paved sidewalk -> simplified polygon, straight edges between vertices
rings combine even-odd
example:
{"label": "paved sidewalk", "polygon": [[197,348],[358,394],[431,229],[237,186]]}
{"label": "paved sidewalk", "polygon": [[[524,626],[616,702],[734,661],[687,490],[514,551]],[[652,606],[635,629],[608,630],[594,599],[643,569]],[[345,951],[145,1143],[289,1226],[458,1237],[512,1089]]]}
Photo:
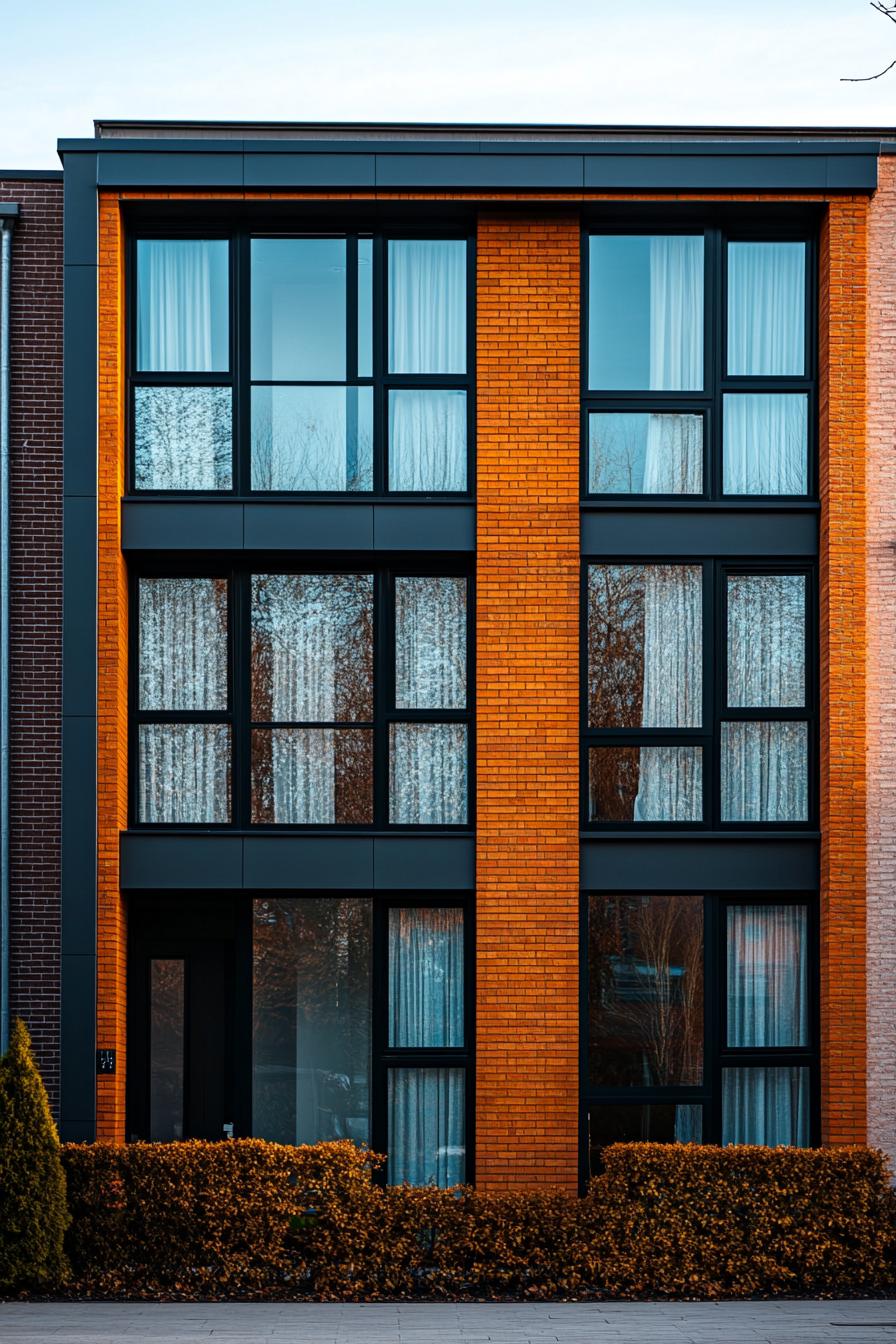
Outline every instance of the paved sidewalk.
{"label": "paved sidewalk", "polygon": [[110,1303],[36,1304],[20,1303],[0,1305],[0,1341],[4,1344],[88,1344],[111,1341],[139,1344],[314,1344],[604,1344],[781,1344],[785,1341],[843,1341],[847,1344],[872,1344],[885,1340],[896,1341],[896,1301],[802,1301],[798,1302],[649,1304],[618,1303],[528,1304],[124,1304]]}

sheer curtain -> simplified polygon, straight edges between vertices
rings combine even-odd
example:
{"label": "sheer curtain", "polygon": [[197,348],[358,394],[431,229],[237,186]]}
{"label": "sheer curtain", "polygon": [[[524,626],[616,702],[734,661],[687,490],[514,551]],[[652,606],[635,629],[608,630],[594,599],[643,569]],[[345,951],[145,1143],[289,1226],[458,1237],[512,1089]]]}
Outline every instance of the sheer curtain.
{"label": "sheer curtain", "polygon": [[703,267],[704,249],[702,236],[660,236],[650,238],[650,390],[701,390],[703,383]]}
{"label": "sheer curtain", "polygon": [[808,1045],[807,952],[807,920],[805,906],[746,905],[729,907],[727,918],[727,1043],[734,1047],[770,1047],[803,1046]]}
{"label": "sheer curtain", "polygon": [[464,723],[392,723],[390,727],[390,822],[394,824],[451,825],[465,824],[467,818],[467,729]]}
{"label": "sheer curtain", "polygon": [[728,1068],[722,1070],[722,1144],[784,1145],[809,1146],[809,1069],[800,1067]]}
{"label": "sheer curtain", "polygon": [[807,490],[807,446],[808,400],[804,394],[774,393],[726,394],[723,399],[723,489],[725,494],[762,495],[804,495]]}
{"label": "sheer curtain", "polygon": [[467,416],[466,394],[463,390],[447,389],[432,390],[411,388],[389,391],[389,488],[394,491],[427,491],[431,492],[462,491],[466,489],[467,448],[466,444]]}
{"label": "sheer curtain", "polygon": [[138,367],[145,371],[206,372],[228,369],[226,306],[228,247],[226,240],[181,240],[159,239],[138,241],[137,280],[137,343]]}
{"label": "sheer curtain", "polygon": [[464,1040],[463,911],[457,908],[392,908],[389,913],[389,1045],[395,1047],[463,1047]]}
{"label": "sheer curtain", "polygon": [[805,369],[805,245],[800,242],[737,242],[728,245],[728,373],[736,375],[802,375]]}
{"label": "sheer curtain", "polygon": [[390,1184],[436,1185],[444,1188],[463,1182],[465,1169],[464,1111],[465,1107],[465,1070],[458,1068],[394,1068],[389,1071],[388,1095],[389,1131],[388,1180]]}
{"label": "sheer curtain", "polygon": [[648,415],[647,438],[642,494],[700,494],[703,489],[703,421],[701,417],[692,415],[676,415],[663,413]]}
{"label": "sheer curtain", "polygon": [[226,823],[230,817],[230,728],[223,724],[191,723],[153,724],[140,724],[138,735],[139,763],[139,820],[148,823],[191,824]]}
{"label": "sheer curtain", "polygon": [[459,576],[398,576],[395,583],[396,659],[396,708],[431,708],[462,709],[466,704],[466,660],[467,580]]}
{"label": "sheer curtain", "polygon": [[394,373],[413,374],[463,374],[466,370],[466,244],[461,240],[390,240],[388,247],[389,370]]}
{"label": "sheer curtain", "polygon": [[154,387],[135,387],[135,484],[137,489],[164,490],[224,490],[230,488],[232,480],[232,391],[226,387]]}

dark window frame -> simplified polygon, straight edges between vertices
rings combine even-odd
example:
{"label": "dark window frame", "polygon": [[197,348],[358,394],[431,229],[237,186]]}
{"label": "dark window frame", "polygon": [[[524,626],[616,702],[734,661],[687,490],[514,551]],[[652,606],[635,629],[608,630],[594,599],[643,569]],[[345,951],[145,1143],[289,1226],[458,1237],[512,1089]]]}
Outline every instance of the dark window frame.
{"label": "dark window frame", "polygon": [[[470,227],[338,227],[309,227],[310,220],[259,220],[255,227],[223,226],[219,223],[139,223],[127,234],[125,294],[126,315],[126,491],[129,497],[195,501],[205,498],[260,502],[281,500],[372,503],[378,500],[467,502],[475,498],[476,354],[476,234]],[[251,240],[255,237],[311,238],[344,237],[347,244],[346,319],[347,347],[345,380],[258,380],[251,377]],[[253,386],[294,386],[371,387],[373,391],[373,489],[368,491],[316,491],[252,490],[251,485],[251,390]],[[136,257],[138,240],[145,239],[228,239],[230,247],[230,366],[228,374],[182,374],[141,372],[136,365],[137,304]],[[395,374],[388,372],[388,243],[390,239],[455,239],[466,243],[466,340],[467,368],[464,374]],[[135,391],[138,386],[226,386],[232,389],[232,486],[223,490],[174,490],[137,488],[135,469]],[[388,402],[390,389],[460,389],[466,392],[467,426],[466,490],[460,491],[395,491],[388,488]],[[372,377],[357,377],[358,323],[357,270],[351,264],[360,237],[373,239]]]}
{"label": "dark window frame", "polygon": [[[220,833],[282,834],[286,832],[340,834],[471,834],[475,829],[475,580],[470,564],[460,559],[402,558],[389,563],[370,563],[370,557],[346,557],[341,564],[322,562],[319,554],[302,563],[301,557],[259,557],[254,564],[201,563],[172,556],[136,568],[129,576],[129,643],[128,812],[130,828],[152,832],[209,831]],[[250,671],[251,639],[251,574],[313,574],[368,573],[373,575],[373,816],[370,824],[256,823],[251,822],[251,743],[252,721]],[[152,577],[221,578],[228,582],[228,711],[146,711],[139,709],[139,580]],[[393,593],[394,579],[398,576],[455,576],[467,579],[466,707],[462,710],[396,710],[394,688],[395,629]],[[139,819],[139,727],[150,722],[227,722],[231,729],[231,814],[228,823],[150,823]],[[467,820],[462,824],[401,824],[389,822],[389,724],[395,722],[449,722],[467,725]]]}

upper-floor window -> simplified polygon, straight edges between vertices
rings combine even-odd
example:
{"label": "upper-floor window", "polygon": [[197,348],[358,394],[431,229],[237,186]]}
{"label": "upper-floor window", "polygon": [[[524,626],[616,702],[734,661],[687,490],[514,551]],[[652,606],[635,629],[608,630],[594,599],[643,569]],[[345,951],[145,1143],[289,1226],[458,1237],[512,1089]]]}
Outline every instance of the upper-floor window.
{"label": "upper-floor window", "polygon": [[310,236],[232,234],[219,237],[138,237],[132,249],[134,310],[131,323],[131,483],[133,490],[465,495],[471,487],[472,355],[470,248],[467,239],[349,234]]}
{"label": "upper-floor window", "polygon": [[813,435],[815,399],[811,260],[814,254],[809,238],[745,238],[713,228],[691,233],[595,233],[588,237],[584,487],[588,496],[799,497],[814,491]]}

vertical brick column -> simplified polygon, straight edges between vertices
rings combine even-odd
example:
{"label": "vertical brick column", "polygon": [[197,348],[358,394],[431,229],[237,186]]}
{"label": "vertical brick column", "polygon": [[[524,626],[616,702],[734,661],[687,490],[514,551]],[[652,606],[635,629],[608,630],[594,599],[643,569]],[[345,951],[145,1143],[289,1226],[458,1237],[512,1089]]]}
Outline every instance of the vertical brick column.
{"label": "vertical brick column", "polygon": [[97,1138],[122,1142],[125,1138],[126,1010],[126,914],[119,883],[119,833],[127,825],[127,664],[128,642],[127,577],[120,536],[120,501],[124,487],[124,262],[122,226],[117,198],[103,197],[99,209],[98,398],[98,561],[97,821],[97,1048],[117,1051],[117,1073],[97,1077]]}
{"label": "vertical brick column", "polygon": [[858,197],[832,198],[821,236],[820,297],[820,477],[821,519],[820,560],[821,686],[821,984],[822,1138],[825,1143],[863,1143],[866,1137],[865,906],[866,857],[865,710],[865,459],[867,199]]}
{"label": "vertical brick column", "polygon": [[477,261],[477,909],[476,1180],[483,1188],[574,1187],[577,1181],[579,836],[579,309],[580,231],[577,218],[488,213],[479,218]]}

